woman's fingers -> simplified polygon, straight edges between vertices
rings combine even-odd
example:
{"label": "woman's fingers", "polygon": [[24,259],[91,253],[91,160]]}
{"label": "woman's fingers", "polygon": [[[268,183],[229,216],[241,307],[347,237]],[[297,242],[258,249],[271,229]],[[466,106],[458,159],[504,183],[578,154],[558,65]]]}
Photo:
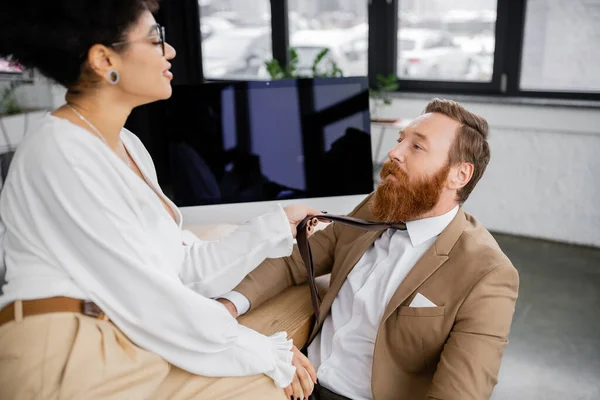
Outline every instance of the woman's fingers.
{"label": "woman's fingers", "polygon": [[317,373],[314,367],[310,361],[306,358],[306,362],[303,362],[302,365],[305,369],[313,383],[316,383],[317,381]]}
{"label": "woman's fingers", "polygon": [[298,376],[298,372],[296,372],[296,373],[291,384],[283,389],[287,399],[294,400],[301,399],[305,396],[302,392],[302,386],[299,380]]}
{"label": "woman's fingers", "polygon": [[317,374],[311,361],[301,352],[294,346],[292,350],[294,354],[294,361],[295,361],[305,368],[313,382],[316,383],[317,381]]}
{"label": "woman's fingers", "polygon": [[284,388],[284,392],[286,396],[286,398],[291,399],[295,399],[293,396],[293,389],[292,384],[291,384]]}
{"label": "woman's fingers", "polygon": [[304,398],[304,394],[303,392],[302,385],[300,382],[298,374],[298,368],[292,382],[293,394],[295,400],[302,399]]}
{"label": "woman's fingers", "polygon": [[297,369],[297,374],[299,377],[300,384],[301,384],[304,396],[304,399],[308,399],[308,396],[313,393],[314,387],[314,383],[308,371],[305,368],[301,367]]}
{"label": "woman's fingers", "polygon": [[294,354],[292,362],[296,369],[292,383],[284,389],[286,396],[293,400],[306,399],[312,394],[317,378],[315,369],[309,359],[294,346],[291,349]]}

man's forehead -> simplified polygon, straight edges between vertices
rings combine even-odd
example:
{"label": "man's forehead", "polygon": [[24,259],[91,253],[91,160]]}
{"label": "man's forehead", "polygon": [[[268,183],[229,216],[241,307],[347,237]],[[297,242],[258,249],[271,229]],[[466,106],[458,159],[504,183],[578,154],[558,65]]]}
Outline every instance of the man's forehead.
{"label": "man's forehead", "polygon": [[403,130],[404,133],[417,132],[425,136],[453,134],[455,133],[460,124],[451,118],[443,114],[437,113],[427,113],[419,116],[410,122]]}

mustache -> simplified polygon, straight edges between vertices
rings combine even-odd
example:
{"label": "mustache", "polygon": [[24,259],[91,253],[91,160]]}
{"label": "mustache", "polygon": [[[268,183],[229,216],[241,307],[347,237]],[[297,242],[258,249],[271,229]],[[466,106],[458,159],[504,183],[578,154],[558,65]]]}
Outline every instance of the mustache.
{"label": "mustache", "polygon": [[391,161],[386,161],[383,166],[380,175],[381,179],[383,179],[389,175],[393,175],[399,182],[408,183],[408,176],[395,162]]}

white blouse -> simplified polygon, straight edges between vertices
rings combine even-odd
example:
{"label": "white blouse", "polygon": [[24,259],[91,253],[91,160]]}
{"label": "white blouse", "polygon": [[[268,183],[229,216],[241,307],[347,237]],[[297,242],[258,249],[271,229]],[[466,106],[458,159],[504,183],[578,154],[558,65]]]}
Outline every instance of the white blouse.
{"label": "white blouse", "polygon": [[[224,306],[212,299],[233,289],[242,279],[265,259],[291,255],[293,240],[287,218],[281,207],[255,219],[218,241],[186,240],[190,235],[182,230],[181,212],[161,191],[151,157],[137,137],[125,129],[121,133],[121,139],[147,181],[143,181],[100,139],[68,121],[47,114],[25,138],[15,154],[7,180],[0,196],[0,218],[6,226],[3,243],[7,282],[0,297],[0,309],[18,299],[22,300],[63,296],[94,301],[122,331],[136,343],[184,370],[204,376],[240,376],[263,373],[271,377],[279,387],[286,387],[293,378],[291,343],[284,332],[267,337],[237,323]],[[158,196],[169,205],[178,219],[177,223],[171,218]]]}

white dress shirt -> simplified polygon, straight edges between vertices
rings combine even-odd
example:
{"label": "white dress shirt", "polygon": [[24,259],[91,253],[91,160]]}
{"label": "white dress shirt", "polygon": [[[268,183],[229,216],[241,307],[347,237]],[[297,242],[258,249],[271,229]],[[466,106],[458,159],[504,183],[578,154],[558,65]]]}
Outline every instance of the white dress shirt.
{"label": "white dress shirt", "polygon": [[[0,197],[0,217],[6,227],[3,244],[7,282],[0,297],[0,309],[18,299],[32,299],[63,296],[94,301],[122,331],[138,345],[155,353],[182,369],[204,376],[241,376],[262,373],[269,375],[279,387],[285,387],[291,382],[295,369],[291,364],[291,343],[284,332],[268,337],[238,324],[221,304],[212,299],[229,291],[266,258],[281,257],[291,254],[293,242],[287,218],[281,207],[250,222],[218,241],[204,242],[181,230],[181,213],[160,189],[152,160],[137,136],[124,129],[121,133],[121,139],[147,181],[143,181],[98,138],[72,123],[48,114],[25,138],[14,157],[9,175]],[[173,220],[158,196],[166,202],[178,219]]]}
{"label": "white dress shirt", "polygon": [[[326,317],[321,330],[307,350],[309,358],[317,370],[317,374],[320,384],[336,393],[357,400],[372,399],[371,382],[373,359],[376,336],[386,307],[396,290],[417,262],[451,221],[458,211],[458,206],[441,216],[408,222],[406,231],[390,229],[383,233],[365,253],[349,274],[333,302],[330,314]],[[231,292],[224,296],[233,302],[240,311],[247,311],[249,304],[248,298],[237,292]]]}

